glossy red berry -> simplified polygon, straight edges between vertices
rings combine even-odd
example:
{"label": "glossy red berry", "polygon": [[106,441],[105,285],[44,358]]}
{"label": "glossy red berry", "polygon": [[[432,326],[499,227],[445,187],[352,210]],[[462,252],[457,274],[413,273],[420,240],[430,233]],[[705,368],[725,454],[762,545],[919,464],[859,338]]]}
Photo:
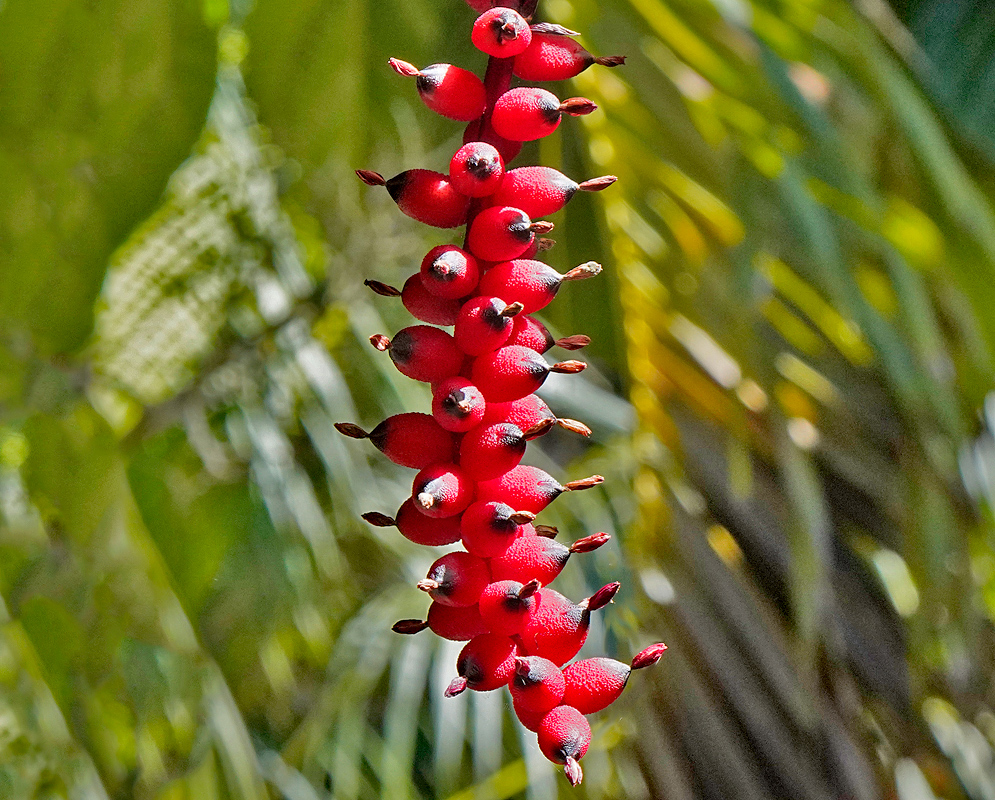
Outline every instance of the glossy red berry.
{"label": "glossy red berry", "polygon": [[498,403],[514,401],[531,394],[542,385],[551,372],[573,374],[585,370],[586,364],[574,360],[548,364],[535,350],[513,344],[481,355],[474,360],[471,369],[471,379],[484,395],[488,403]]}
{"label": "glossy red berry", "polygon": [[516,649],[515,644],[509,637],[488,633],[474,637],[463,649],[457,659],[457,671],[460,677],[454,680],[447,689],[445,693],[447,697],[452,697],[468,688],[477,691],[490,691],[506,685],[514,670]]}
{"label": "glossy red berry", "polygon": [[484,209],[476,215],[469,227],[467,238],[467,246],[475,256],[483,261],[498,262],[517,258],[532,244],[537,232],[547,232],[553,227],[549,222],[533,222],[528,215],[519,209],[503,206],[493,206]]}
{"label": "glossy red berry", "polygon": [[591,488],[603,482],[603,476],[595,475],[563,485],[559,484],[552,476],[537,467],[520,465],[495,479],[478,482],[476,490],[477,502],[497,501],[506,503],[522,510],[538,514],[551,502],[565,491],[577,491]]}
{"label": "glossy red berry", "polygon": [[471,254],[453,245],[442,245],[434,248],[428,252],[421,262],[420,273],[423,285],[429,293],[448,299],[458,299],[468,296],[475,288],[479,278],[479,271],[477,261]]}
{"label": "glossy red berry", "polygon": [[535,519],[535,515],[529,512],[521,513],[500,500],[501,499],[472,503],[464,512],[461,519],[462,542],[467,551],[483,558],[490,558],[504,553],[514,540],[532,527],[528,523]]}
{"label": "glossy red berry", "polygon": [[631,666],[615,660],[606,658],[593,658],[575,662],[564,668],[565,689],[562,702],[575,708],[583,714],[595,713],[607,707],[620,696],[628,680],[632,670],[645,668],[657,663],[666,649],[666,645],[659,643],[642,650],[634,659]]}
{"label": "glossy red berry", "polygon": [[539,586],[538,581],[532,580],[524,583],[515,581],[502,581],[491,583],[484,588],[480,595],[479,606],[481,616],[491,633],[513,636],[519,634],[524,620],[535,604],[534,595]]}
{"label": "glossy red berry", "polygon": [[519,464],[525,453],[527,442],[521,430],[515,425],[508,423],[498,423],[491,425],[481,425],[466,433],[461,440],[459,448],[459,459],[461,468],[475,481],[489,480],[498,477]]}
{"label": "glossy red berry", "polygon": [[389,64],[395,71],[404,76],[416,78],[416,84],[420,97],[429,108],[442,116],[459,121],[469,121],[479,118],[484,112],[486,105],[486,95],[483,83],[477,75],[467,70],[448,64],[434,64],[419,70],[409,63],[391,57]]}
{"label": "glossy red berry", "polygon": [[595,57],[569,36],[533,32],[529,46],[515,58],[513,70],[516,76],[528,81],[548,81],[565,80],[576,76],[592,65],[597,64],[610,67],[619,66],[625,62],[625,56]]}
{"label": "glossy red berry", "polygon": [[379,527],[396,527],[405,538],[417,544],[429,546],[439,546],[451,544],[460,540],[462,535],[459,516],[439,519],[428,517],[415,506],[413,499],[409,498],[399,508],[395,518],[376,512],[369,512],[362,514],[362,518],[370,524]]}
{"label": "glossy red berry", "polygon": [[539,261],[527,259],[506,260],[494,266],[485,273],[479,281],[477,289],[479,293],[498,296],[510,303],[521,302],[527,315],[546,307],[554,298],[564,282],[582,280],[599,275],[602,270],[601,265],[594,261],[586,262],[561,275],[548,265]]}
{"label": "glossy red berry", "polygon": [[426,592],[439,604],[452,606],[471,606],[477,604],[483,591],[489,583],[489,569],[487,563],[482,559],[465,552],[453,552],[439,558],[430,567],[425,578],[417,582],[417,587]]}
{"label": "glossy red berry", "polygon": [[467,641],[488,632],[476,605],[463,607],[447,606],[434,601],[430,607],[426,620],[407,619],[398,621],[391,629],[400,634],[415,634],[427,628],[440,637],[452,641]]}
{"label": "glossy red berry", "polygon": [[564,664],[576,655],[586,640],[590,623],[590,613],[608,604],[619,588],[618,582],[604,586],[590,597],[576,604],[551,588],[540,589],[536,594],[536,603],[527,616],[520,633],[522,641],[530,654],[543,656],[558,665]]}
{"label": "glossy red berry", "polygon": [[511,58],[523,52],[532,40],[532,33],[528,22],[516,11],[506,7],[495,7],[484,12],[474,23],[471,35],[472,42],[478,49],[491,56],[498,58]]}
{"label": "glossy red berry", "polygon": [[420,325],[401,329],[392,340],[380,334],[371,337],[371,343],[379,350],[388,352],[392,361],[401,373],[415,380],[432,383],[436,383],[459,374],[462,368],[465,357],[452,336],[444,331],[430,326]]}
{"label": "glossy red berry", "polygon": [[579,762],[587,752],[591,739],[591,729],[586,719],[578,710],[562,704],[550,711],[543,719],[538,728],[538,743],[543,754],[552,762],[565,765],[565,773],[572,786],[582,783],[583,775]]}
{"label": "glossy red berry", "polygon": [[368,185],[385,187],[402,212],[414,219],[434,227],[451,228],[463,225],[466,221],[471,199],[456,191],[446,175],[425,169],[413,169],[400,173],[387,181],[378,173],[367,170],[357,170],[357,175]]}
{"label": "glossy red berry", "polygon": [[402,290],[380,281],[367,280],[363,283],[377,294],[388,297],[400,297],[405,308],[418,320],[437,325],[453,325],[462,305],[459,300],[447,300],[427,292],[421,280],[420,273],[416,273],[407,279]]}
{"label": "glossy red berry", "polygon": [[561,101],[553,94],[545,90],[532,87],[519,87],[504,93],[494,104],[491,120],[494,130],[501,136],[512,141],[530,141],[542,138],[552,133],[557,128],[564,113],[575,116],[589,114],[598,107],[589,99],[576,97]]}
{"label": "glossy red berry", "polygon": [[590,436],[592,432],[590,428],[577,420],[556,417],[547,404],[536,395],[532,394],[511,402],[488,404],[482,422],[486,424],[505,420],[519,427],[528,440],[542,435],[555,425],[585,436]]}
{"label": "glossy red berry", "polygon": [[610,540],[610,535],[606,533],[596,533],[579,540],[569,547],[545,536],[521,536],[515,539],[502,555],[492,558],[489,563],[493,581],[505,580],[526,581],[535,578],[544,586],[550,584],[560,573],[573,553],[590,552],[600,547]]}
{"label": "glossy red berry", "polygon": [[465,354],[473,356],[495,350],[502,346],[512,333],[514,325],[514,317],[521,313],[522,307],[519,303],[508,304],[498,297],[480,296],[467,301],[463,306],[455,324],[454,336],[458,345]]}
{"label": "glossy red berry", "polygon": [[460,433],[468,431],[480,424],[486,414],[486,403],[482,393],[468,379],[457,376],[438,383],[433,388],[432,415],[441,427],[449,431]]}
{"label": "glossy red berry", "polygon": [[572,198],[578,190],[589,191],[601,191],[618,180],[614,175],[605,176],[578,183],[552,168],[541,166],[530,166],[513,169],[506,173],[498,188],[488,199],[488,205],[512,206],[520,209],[533,218],[548,216],[562,209]]}
{"label": "glossy red berry", "polygon": [[518,656],[515,661],[515,671],[509,686],[516,712],[522,711],[534,714],[545,714],[562,703],[566,684],[563,673],[557,665],[547,659],[537,656]]}
{"label": "glossy red berry", "polygon": [[451,461],[455,452],[455,441],[451,433],[443,429],[432,416],[416,412],[409,412],[387,418],[368,433],[352,423],[336,423],[335,428],[341,433],[352,438],[360,439],[367,438],[392,461],[401,466],[420,469],[433,463]]}
{"label": "glossy red berry", "polygon": [[472,503],[474,496],[474,483],[461,468],[450,463],[432,465],[422,470],[416,475],[412,485],[412,496],[418,509],[425,515],[435,518],[444,518],[458,515]]}
{"label": "glossy red berry", "polygon": [[544,324],[528,314],[520,314],[515,317],[512,332],[505,344],[524,346],[543,354],[553,347],[557,346],[571,351],[581,349],[591,343],[590,337],[583,334],[554,339]]}
{"label": "glossy red berry", "polygon": [[485,197],[492,194],[501,183],[505,173],[504,161],[497,148],[485,142],[474,141],[463,145],[450,160],[449,175],[450,181],[457,191],[469,197]]}

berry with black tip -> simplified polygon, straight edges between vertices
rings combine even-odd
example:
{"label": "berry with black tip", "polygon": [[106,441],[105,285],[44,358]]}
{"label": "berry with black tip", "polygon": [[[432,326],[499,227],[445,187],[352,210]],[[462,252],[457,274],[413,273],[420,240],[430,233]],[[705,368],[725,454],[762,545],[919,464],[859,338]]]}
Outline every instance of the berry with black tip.
{"label": "berry with black tip", "polygon": [[476,489],[477,502],[486,502],[499,500],[522,510],[538,514],[550,503],[564,492],[586,490],[598,485],[605,480],[601,475],[594,475],[562,485],[546,472],[536,467],[524,465],[520,465],[495,479],[478,482]]}
{"label": "berry with black tip", "polygon": [[386,297],[399,297],[407,311],[420,321],[432,324],[449,326],[454,324],[462,305],[461,300],[448,300],[428,292],[422,282],[420,273],[416,273],[407,279],[401,290],[383,282],[365,279],[364,284],[377,294]]}
{"label": "berry with black tip", "polygon": [[610,540],[610,535],[606,533],[596,533],[578,540],[569,546],[560,543],[550,538],[542,536],[521,536],[515,539],[502,555],[490,559],[489,565],[493,581],[505,580],[526,581],[535,577],[543,586],[549,585],[561,572],[572,554],[590,552],[602,546]]}
{"label": "berry with black tip", "polygon": [[498,423],[491,425],[481,425],[466,433],[461,440],[459,448],[459,460],[461,468],[475,481],[489,480],[498,477],[519,464],[527,448],[527,441],[522,432],[517,426],[509,423]]}
{"label": "berry with black tip", "polygon": [[431,383],[437,383],[459,374],[463,367],[465,356],[452,335],[432,326],[418,325],[402,329],[391,340],[381,334],[372,335],[370,341],[376,349],[387,352],[399,371],[414,380]]}
{"label": "berry with black tip", "polygon": [[587,368],[584,362],[569,360],[550,365],[535,350],[513,344],[482,354],[473,361],[470,375],[471,379],[484,395],[488,403],[498,403],[514,401],[531,394],[544,383],[550,373],[576,374]]}
{"label": "berry with black tip", "polygon": [[495,7],[486,11],[475,21],[471,34],[471,40],[478,49],[490,56],[498,58],[511,58],[523,52],[531,42],[532,34],[529,24],[517,11],[506,7]]}
{"label": "berry with black tip", "polygon": [[432,415],[443,429],[457,433],[467,432],[481,423],[486,413],[486,402],[481,392],[466,378],[456,376],[436,384],[433,388]]}
{"label": "berry with black tip", "polygon": [[513,169],[506,172],[498,188],[487,200],[490,205],[512,206],[520,209],[533,218],[548,216],[562,209],[572,198],[578,190],[594,192],[603,190],[617,181],[616,177],[611,175],[599,177],[578,183],[553,168],[541,166],[529,166]]}
{"label": "berry with black tip", "polygon": [[516,581],[501,581],[488,584],[480,594],[479,607],[482,618],[492,633],[514,636],[519,634],[525,618],[535,605],[534,595],[539,587],[539,582],[533,579],[523,584]]}
{"label": "berry with black tip", "polygon": [[461,518],[462,542],[467,551],[483,558],[490,558],[504,553],[514,540],[528,532],[535,517],[531,512],[519,512],[499,499],[472,503],[464,512]]}
{"label": "berry with black tip", "polygon": [[446,697],[452,697],[468,689],[479,691],[488,691],[500,688],[506,684],[514,671],[516,650],[515,642],[509,637],[490,633],[486,633],[472,638],[460,653],[457,662],[457,671],[460,677],[454,679],[445,692]]}
{"label": "berry with black tip", "polygon": [[587,752],[591,739],[591,729],[586,719],[578,710],[566,705],[561,705],[551,710],[543,719],[537,731],[539,747],[545,756],[552,762],[565,765],[565,774],[572,786],[576,786],[583,781],[583,772],[579,762]]}
{"label": "berry with black tip", "polygon": [[574,662],[563,669],[565,687],[562,702],[575,708],[583,714],[595,713],[607,707],[619,697],[626,685],[632,671],[648,667],[658,662],[667,648],[664,643],[657,643],[645,649],[635,656],[630,665],[608,658],[593,658]]}
{"label": "berry with black tip", "polygon": [[512,141],[524,142],[542,138],[554,132],[560,123],[563,113],[575,116],[590,114],[597,109],[596,104],[586,98],[576,97],[561,101],[554,95],[546,90],[532,87],[519,87],[504,93],[494,104],[491,120],[494,129],[500,136]]}
{"label": "berry with black tip", "polygon": [[453,228],[465,224],[469,210],[470,198],[459,193],[450,182],[448,176],[434,171],[422,169],[412,169],[398,174],[388,180],[378,173],[367,170],[356,170],[357,175],[369,186],[385,186],[400,210],[411,218],[434,227]]}
{"label": "berry with black tip", "polygon": [[400,620],[391,627],[394,632],[408,635],[417,633],[427,628],[441,638],[453,641],[469,641],[478,636],[488,632],[477,605],[459,607],[433,602],[425,620],[410,619]]}
{"label": "berry with black tip", "polygon": [[543,355],[554,346],[573,351],[586,347],[591,341],[589,336],[581,334],[554,339],[544,324],[528,314],[520,314],[515,317],[512,332],[505,344],[525,346]]}
{"label": "berry with black tip", "polygon": [[536,594],[536,602],[526,617],[520,633],[522,641],[530,654],[543,656],[559,666],[564,664],[576,655],[586,640],[589,629],[591,612],[602,608],[610,602],[621,585],[615,582],[602,587],[590,597],[576,604],[561,594],[549,588],[542,588]]}
{"label": "berry with black tip", "polygon": [[510,336],[514,327],[514,317],[521,313],[523,306],[519,303],[508,304],[498,297],[480,296],[467,301],[463,306],[455,323],[454,336],[459,347],[467,355],[474,356],[495,350],[502,346]]}
{"label": "berry with black tip", "polygon": [[515,672],[510,682],[509,686],[516,712],[526,712],[532,714],[545,714],[562,703],[566,684],[562,670],[553,662],[539,656],[518,656],[515,661]]}
{"label": "berry with black tip", "polygon": [[425,578],[416,584],[419,589],[426,592],[438,603],[451,606],[470,606],[478,603],[482,592],[490,582],[488,565],[484,560],[465,552],[458,551],[442,556],[431,565]]}
{"label": "berry with black tip", "polygon": [[449,168],[449,178],[456,190],[469,197],[477,198],[489,196],[501,185],[505,172],[504,161],[497,148],[485,142],[474,141],[464,144],[452,157]]}
{"label": "berry with black tip", "polygon": [[474,500],[474,483],[459,466],[449,463],[432,465],[423,469],[416,475],[412,485],[412,497],[417,508],[427,516],[435,518],[445,518],[461,514]]}
{"label": "berry with black tip", "polygon": [[477,75],[467,70],[448,64],[434,64],[420,70],[411,64],[392,57],[388,63],[397,73],[407,77],[415,77],[418,93],[424,103],[431,109],[442,116],[459,121],[467,122],[478,118],[483,114],[486,106],[486,92],[482,81]]}
{"label": "berry with black tip", "polygon": [[445,518],[436,518],[430,517],[421,512],[412,498],[408,498],[399,508],[394,518],[377,512],[369,512],[362,514],[362,518],[370,524],[379,527],[396,527],[405,538],[417,544],[429,546],[441,546],[459,542],[462,536],[460,518],[456,516]]}
{"label": "berry with black tip", "polygon": [[513,69],[516,76],[528,81],[552,81],[565,80],[576,76],[594,64],[610,67],[616,67],[625,63],[625,56],[615,56],[595,57],[576,41],[568,36],[536,32],[533,28],[533,34],[529,45],[523,52],[516,56]]}
{"label": "berry with black tip", "polygon": [[388,417],[368,433],[358,426],[351,423],[336,423],[334,427],[342,434],[357,439],[367,439],[393,462],[401,466],[420,469],[437,462],[451,461],[455,452],[455,440],[451,433],[443,428],[432,416],[417,412],[409,412]]}
{"label": "berry with black tip", "polygon": [[421,280],[426,290],[430,293],[446,299],[459,299],[467,296],[475,289],[479,278],[479,271],[477,260],[469,253],[453,245],[441,245],[430,250],[422,260],[420,268]]}
{"label": "berry with black tip", "polygon": [[509,302],[521,302],[526,314],[531,314],[544,308],[553,300],[563,283],[585,279],[599,275],[602,271],[601,265],[595,261],[585,262],[562,275],[544,262],[528,259],[515,259],[496,264],[481,277],[477,289],[479,293],[498,296]]}
{"label": "berry with black tip", "polygon": [[527,214],[519,209],[508,206],[492,206],[479,212],[470,224],[467,236],[467,246],[476,257],[484,261],[498,262],[517,258],[527,250],[534,240],[536,233],[545,233],[552,229],[552,224],[544,221],[533,222]]}

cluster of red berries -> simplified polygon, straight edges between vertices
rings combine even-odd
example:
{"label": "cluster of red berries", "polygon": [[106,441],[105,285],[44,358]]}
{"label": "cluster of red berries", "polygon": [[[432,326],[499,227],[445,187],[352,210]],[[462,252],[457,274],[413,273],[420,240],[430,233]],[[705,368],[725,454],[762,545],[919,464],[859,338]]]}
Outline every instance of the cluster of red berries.
{"label": "cluster of red berries", "polygon": [[[535,257],[552,243],[541,238],[553,225],[536,219],[561,209],[578,190],[599,191],[615,182],[613,175],[577,183],[555,170],[539,166],[505,169],[524,143],[553,133],[564,114],[588,114],[597,107],[585,97],[560,100],[545,89],[510,86],[512,75],[528,80],[562,80],[594,64],[617,66],[623,57],[594,58],[560,26],[528,23],[535,3],[496,8],[486,0],[467,0],[480,14],[472,30],[472,43],[490,57],[484,79],[450,64],[437,64],[421,69],[394,58],[388,63],[399,74],[415,78],[420,97],[436,113],[470,123],[446,173],[411,169],[387,180],[374,171],[356,171],[367,184],[385,186],[404,214],[438,228],[468,226],[462,248],[449,244],[433,247],[401,289],[367,280],[377,294],[400,297],[405,307],[424,324],[407,327],[390,339],[378,333],[370,339],[408,377],[432,384],[432,414],[406,413],[390,417],[368,432],[348,422],[336,426],[345,436],[368,439],[395,463],[417,470],[411,494],[392,518],[373,511],[362,516],[374,526],[396,526],[408,540],[433,547],[461,542],[464,550],[441,556],[417,585],[433,599],[425,620],[402,620],[393,627],[398,633],[416,633],[426,628],[449,640],[466,641],[447,695],[509,687],[518,719],[537,735],[540,748],[551,761],[564,765],[571,784],[579,784],[591,732],[584,715],[603,709],[619,696],[632,670],[656,664],[666,646],[652,644],[628,665],[601,657],[570,663],[587,639],[591,613],[607,605],[620,587],[616,581],[576,604],[549,587],[573,553],[592,552],[610,539],[607,533],[596,533],[566,546],[555,541],[556,528],[534,524],[538,514],[561,493],[591,488],[604,480],[596,475],[562,485],[542,470],[520,464],[528,441],[558,425],[586,436],[591,431],[579,421],[558,418],[535,393],[551,372],[577,373],[586,365],[573,359],[549,365],[542,355],[553,347],[577,350],[591,341],[583,334],[556,340],[533,314],[551,302],[563,282],[598,275],[601,265],[589,261],[561,275]],[[454,326],[452,334],[434,326]]]}

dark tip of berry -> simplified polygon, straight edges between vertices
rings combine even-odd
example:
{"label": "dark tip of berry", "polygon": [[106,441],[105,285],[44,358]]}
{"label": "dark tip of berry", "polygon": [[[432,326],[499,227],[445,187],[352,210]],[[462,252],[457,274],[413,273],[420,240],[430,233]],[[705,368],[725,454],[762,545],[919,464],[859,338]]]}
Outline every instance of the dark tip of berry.
{"label": "dark tip of berry", "polygon": [[467,678],[461,676],[454,679],[447,688],[444,693],[447,698],[453,697],[461,693],[466,690],[468,683]]}
{"label": "dark tip of berry", "polygon": [[616,581],[606,585],[595,592],[592,596],[581,602],[581,605],[591,611],[597,610],[612,602],[614,597],[620,588],[620,583]]}
{"label": "dark tip of berry", "polygon": [[531,440],[540,437],[549,431],[557,422],[552,418],[547,417],[540,421],[523,433],[524,438],[527,440]]}
{"label": "dark tip of berry", "polygon": [[668,648],[664,643],[657,643],[646,648],[634,657],[631,664],[631,669],[635,670],[645,668],[653,665],[657,663]]}
{"label": "dark tip of berry", "polygon": [[386,515],[379,512],[366,512],[361,515],[362,518],[370,524],[376,527],[393,527],[397,524],[394,519]]}
{"label": "dark tip of berry", "polygon": [[411,335],[404,330],[401,330],[395,335],[394,339],[387,342],[391,359],[398,363],[406,363],[412,356],[415,349],[415,343]]}
{"label": "dark tip of berry", "polygon": [[415,634],[423,630],[428,627],[428,622],[414,619],[405,619],[397,622],[392,626],[392,630],[397,633],[408,635]]}
{"label": "dark tip of berry", "polygon": [[570,270],[562,276],[561,281],[568,281],[581,280],[599,275],[603,270],[602,265],[597,262],[589,261]]}
{"label": "dark tip of berry", "polygon": [[409,172],[405,171],[396,175],[390,179],[385,181],[383,185],[386,187],[392,199],[397,202],[403,193],[409,181],[410,177]]}
{"label": "dark tip of berry", "polygon": [[448,65],[440,64],[434,64],[424,68],[418,74],[416,80],[416,87],[419,92],[423,94],[432,94],[440,84],[444,78],[446,71]]}
{"label": "dark tip of berry", "polygon": [[536,534],[545,538],[555,538],[558,534],[558,529],[556,526],[544,525],[537,525],[534,527]]}
{"label": "dark tip of berry", "polygon": [[376,294],[387,297],[397,297],[402,295],[401,291],[395,287],[379,281],[371,280],[365,280],[364,285],[370,288]]}
{"label": "dark tip of berry", "polygon": [[561,25],[553,23],[537,23],[530,26],[533,33],[538,34],[558,35],[567,36],[577,36],[581,33],[569,29]]}
{"label": "dark tip of berry", "polygon": [[466,160],[465,166],[466,170],[477,179],[483,181],[500,170],[500,164],[497,159],[489,157],[475,155]]}
{"label": "dark tip of berry", "polygon": [[550,125],[556,125],[559,121],[561,117],[561,103],[558,103],[555,97],[547,94],[540,94],[538,98],[538,110],[543,119]]}
{"label": "dark tip of berry", "polygon": [[536,518],[536,514],[526,511],[517,511],[512,513],[508,517],[509,520],[517,525],[527,524],[533,522]]}
{"label": "dark tip of berry", "polygon": [[592,488],[604,482],[604,477],[600,475],[592,475],[592,476],[567,483],[563,488],[567,491],[579,491]]}
{"label": "dark tip of berry", "polygon": [[565,760],[565,773],[568,780],[574,788],[581,783],[583,779],[583,771],[578,761],[571,756],[567,756]]}
{"label": "dark tip of berry", "polygon": [[563,101],[558,107],[559,112],[577,116],[590,114],[598,108],[594,102],[586,98],[578,97],[574,97]]}
{"label": "dark tip of berry", "polygon": [[594,63],[602,66],[611,67],[615,67],[623,65],[626,60],[626,56],[605,56],[594,58]]}
{"label": "dark tip of berry", "polygon": [[585,424],[576,420],[565,418],[557,418],[555,421],[557,425],[569,431],[588,437],[592,436],[592,430]]}
{"label": "dark tip of berry", "polygon": [[579,334],[561,338],[555,341],[554,345],[566,350],[573,351],[581,349],[587,346],[591,343],[591,339],[588,335]]}
{"label": "dark tip of berry", "polygon": [[391,347],[391,342],[389,338],[382,334],[375,334],[369,338],[371,343],[377,350],[384,351]]}
{"label": "dark tip of berry", "polygon": [[584,553],[591,552],[599,548],[608,542],[611,538],[610,534],[603,532],[599,532],[575,541],[569,548],[569,553]]}
{"label": "dark tip of berry", "polygon": [[554,364],[549,367],[549,371],[564,374],[575,374],[581,372],[586,369],[587,365],[586,363],[574,360],[569,360]]}
{"label": "dark tip of berry", "polygon": [[356,439],[362,439],[369,438],[370,434],[365,431],[357,425],[350,423],[340,423],[334,423],[334,428],[343,435]]}
{"label": "dark tip of berry", "polygon": [[389,58],[388,63],[395,72],[406,77],[418,77],[421,73],[414,65],[399,59],[393,58]]}
{"label": "dark tip of berry", "polygon": [[366,184],[372,186],[385,186],[387,182],[379,173],[373,171],[360,169],[356,171],[357,176]]}

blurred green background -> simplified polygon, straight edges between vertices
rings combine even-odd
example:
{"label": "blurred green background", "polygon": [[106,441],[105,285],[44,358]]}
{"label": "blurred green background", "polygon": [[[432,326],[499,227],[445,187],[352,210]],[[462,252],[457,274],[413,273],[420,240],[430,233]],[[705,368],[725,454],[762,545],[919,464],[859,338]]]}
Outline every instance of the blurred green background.
{"label": "blurred green background", "polygon": [[339,420],[371,426],[390,413],[427,408],[427,389],[402,378],[365,339],[409,324],[399,303],[370,294],[364,278],[400,284],[430,246],[455,239],[402,217],[384,192],[362,186],[352,170],[445,169],[462,129],[428,112],[386,58],[483,68],[485,58],[467,43],[474,14],[461,0],[100,0],[0,0],[0,798],[287,798],[608,798],[845,800],[995,799],[995,524],[995,385],[995,21],[989,3],[954,0],[542,0],[538,17],[576,28],[590,51],[629,56],[624,69],[591,68],[559,93],[590,96],[602,110],[525,149],[519,162],[553,165],[579,180],[611,172],[621,180],[602,195],[580,195],[557,217],[550,263],[561,269],[595,258],[607,266],[601,278],[567,286],[544,317],[557,334],[590,333],[587,373],[550,382],[543,392],[555,411],[593,426],[590,442],[557,430],[530,448],[530,460],[563,481],[598,471],[604,487],[562,499],[540,518],[570,540],[604,529],[611,545],[571,561],[557,587],[576,598],[615,578],[624,589],[595,624],[585,653],[626,659],[654,640],[671,646],[660,665],[635,677],[620,702],[595,717],[584,785],[573,791],[513,719],[505,692],[443,699],[459,645],[389,632],[395,619],[424,615],[427,599],[412,586],[437,554],[361,522],[361,511],[394,512],[411,475],[331,428]]}

